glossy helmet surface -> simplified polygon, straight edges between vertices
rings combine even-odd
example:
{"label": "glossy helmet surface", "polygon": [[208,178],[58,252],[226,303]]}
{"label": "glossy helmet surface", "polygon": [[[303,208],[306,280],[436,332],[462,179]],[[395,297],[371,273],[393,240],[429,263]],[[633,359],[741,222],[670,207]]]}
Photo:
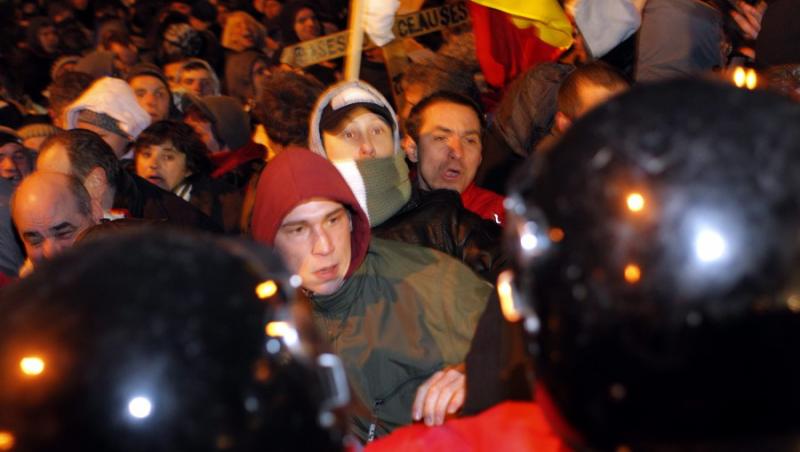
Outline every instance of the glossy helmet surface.
{"label": "glossy helmet surface", "polygon": [[337,400],[332,400],[329,381],[332,356],[324,353],[306,332],[311,320],[294,300],[294,283],[275,253],[259,245],[162,229],[139,232],[128,231],[95,238],[35,270],[30,276],[0,293],[0,445],[0,449],[16,451],[185,451],[341,450],[344,420],[337,419]]}
{"label": "glossy helmet surface", "polygon": [[527,314],[526,327],[535,337],[531,346],[541,403],[553,407],[564,435],[600,448],[630,445],[734,443],[764,446],[766,439],[792,437],[800,430],[800,359],[800,187],[800,114],[798,106],[767,93],[746,91],[705,81],[674,81],[650,86],[640,86],[598,108],[574,125],[555,149],[526,163],[510,184],[506,233],[514,263],[514,286],[518,303]]}

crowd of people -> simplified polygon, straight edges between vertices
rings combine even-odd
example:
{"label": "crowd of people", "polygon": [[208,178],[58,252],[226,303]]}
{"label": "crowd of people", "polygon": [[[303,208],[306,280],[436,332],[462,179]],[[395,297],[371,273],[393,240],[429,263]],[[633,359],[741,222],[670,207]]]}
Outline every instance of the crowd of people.
{"label": "crowd of people", "polygon": [[[647,0],[553,1],[572,19],[573,44],[558,55],[523,68],[504,87],[487,84],[470,27],[446,27],[405,41],[405,70],[397,78],[379,47],[363,51],[358,80],[346,80],[341,56],[302,67],[283,57],[295,46],[346,29],[350,5],[345,0],[16,0],[4,5],[0,55],[0,450],[361,450],[687,450],[792,450],[800,432],[796,417],[800,297],[796,291],[800,210],[800,116],[800,41],[790,19],[800,8],[800,1]],[[416,2],[422,9],[453,2]]]}

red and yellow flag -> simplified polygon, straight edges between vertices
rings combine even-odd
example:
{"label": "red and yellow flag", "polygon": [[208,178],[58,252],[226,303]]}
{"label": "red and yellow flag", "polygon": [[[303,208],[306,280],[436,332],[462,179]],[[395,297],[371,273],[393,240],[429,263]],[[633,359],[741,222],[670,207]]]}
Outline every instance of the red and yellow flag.
{"label": "red and yellow flag", "polygon": [[541,62],[553,60],[572,44],[572,25],[557,0],[516,1],[508,0],[472,0],[469,5],[476,39],[476,49],[481,67],[488,83],[494,86],[501,87],[525,70]]}

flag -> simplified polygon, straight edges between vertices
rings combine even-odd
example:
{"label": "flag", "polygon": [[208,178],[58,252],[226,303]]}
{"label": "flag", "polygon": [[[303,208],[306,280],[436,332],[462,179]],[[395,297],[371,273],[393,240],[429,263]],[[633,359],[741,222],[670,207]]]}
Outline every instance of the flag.
{"label": "flag", "polygon": [[572,44],[572,25],[557,0],[540,0],[523,2],[506,0],[472,0],[469,5],[476,41],[476,52],[487,83],[500,88],[521,73],[540,62],[553,61]]}

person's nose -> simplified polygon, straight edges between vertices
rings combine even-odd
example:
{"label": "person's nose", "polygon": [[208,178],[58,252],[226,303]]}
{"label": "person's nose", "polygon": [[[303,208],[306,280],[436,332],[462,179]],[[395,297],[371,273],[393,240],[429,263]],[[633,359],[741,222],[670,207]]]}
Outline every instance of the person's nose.
{"label": "person's nose", "polygon": [[376,150],[370,138],[365,138],[361,144],[359,148],[359,158],[374,158],[376,154]]}
{"label": "person's nose", "polygon": [[330,236],[327,231],[320,227],[315,232],[315,239],[313,249],[314,254],[321,255],[328,255],[334,250],[334,246]]}
{"label": "person's nose", "polygon": [[463,157],[463,148],[461,140],[458,136],[453,136],[449,139],[448,144],[450,157],[455,159],[459,159]]}
{"label": "person's nose", "polygon": [[60,253],[63,248],[55,239],[46,239],[42,246],[43,255],[45,259],[51,259],[55,256]]}

